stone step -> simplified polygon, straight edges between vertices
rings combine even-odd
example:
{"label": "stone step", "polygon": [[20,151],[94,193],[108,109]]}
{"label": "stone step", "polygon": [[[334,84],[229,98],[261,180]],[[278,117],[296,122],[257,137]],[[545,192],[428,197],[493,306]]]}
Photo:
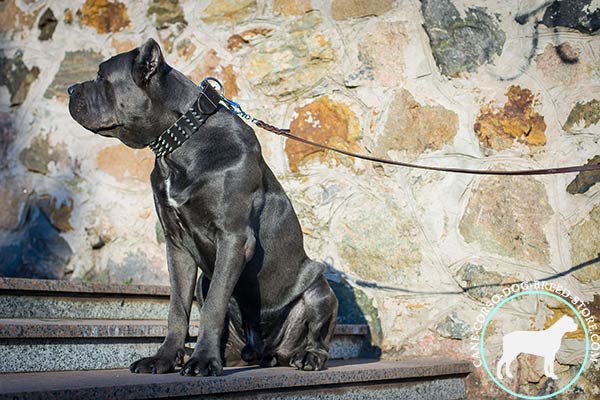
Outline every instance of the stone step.
{"label": "stone step", "polygon": [[331,361],[326,370],[314,372],[303,372],[287,367],[265,368],[248,367],[226,368],[223,377],[184,377],[176,373],[160,375],[137,375],[125,370],[80,371],[12,374],[0,375],[0,399],[61,399],[66,400],[95,399],[102,400],[198,398],[207,399],[298,399],[307,400],[315,398],[333,400],[378,399],[407,399],[450,400],[466,399],[464,378],[471,372],[471,364],[467,362],[436,358],[399,361],[385,361],[358,359],[347,361]]}
{"label": "stone step", "polygon": [[[111,284],[107,285],[95,283],[76,283],[68,281],[6,278],[0,278],[0,318],[96,319],[151,320],[167,319],[170,289],[168,286]],[[191,319],[199,319],[198,309],[194,304]]]}
{"label": "stone step", "polygon": [[[167,333],[167,320],[90,320],[76,319],[72,320],[56,319],[0,319],[0,359],[4,360],[0,365],[0,373],[102,369],[125,368],[136,359],[154,354]],[[367,325],[345,325],[339,324],[336,328],[330,351],[330,359],[355,358],[369,353],[370,346]],[[198,331],[198,323],[191,322],[187,347],[193,348]]]}
{"label": "stone step", "polygon": [[[0,319],[0,339],[60,339],[83,338],[134,338],[151,337],[163,338],[167,333],[167,320],[116,320],[76,319],[72,320],[58,319],[20,319]],[[368,326],[362,325],[338,324],[335,329],[335,336],[365,336],[368,332]],[[192,322],[189,331],[189,336],[194,339],[197,335],[199,326],[197,322]]]}
{"label": "stone step", "polygon": [[[121,368],[126,367],[135,359],[154,354],[166,334],[166,326],[170,288],[165,286],[76,283],[67,281],[0,278],[0,359],[8,361],[0,364],[0,373]],[[351,320],[349,324],[339,325],[331,345],[331,359],[351,358],[377,355],[377,348],[372,347],[368,324]],[[192,325],[190,332],[192,340],[189,345],[193,347],[193,337],[197,335],[199,315],[198,308],[194,306],[191,317]]]}
{"label": "stone step", "polygon": [[[0,278],[0,318],[105,319],[142,320],[154,320],[167,319],[170,290],[169,286],[78,283],[67,281],[11,278]],[[357,304],[347,301],[341,301],[338,313],[338,322],[350,324],[365,324],[366,320]],[[195,301],[191,315],[191,321],[199,319],[199,311]],[[348,295],[339,292],[343,285],[333,283],[333,288],[340,299]]]}

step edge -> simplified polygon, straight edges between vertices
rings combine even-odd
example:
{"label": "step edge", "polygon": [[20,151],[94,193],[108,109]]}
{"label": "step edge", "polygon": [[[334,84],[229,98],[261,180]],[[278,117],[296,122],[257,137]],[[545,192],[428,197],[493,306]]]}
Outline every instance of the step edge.
{"label": "step edge", "polygon": [[[8,340],[17,339],[21,341],[27,339],[78,339],[129,338],[164,337],[167,332],[167,320],[116,320],[94,319],[85,320],[77,319],[0,319],[0,339]],[[369,329],[367,324],[337,324],[333,336],[368,336]],[[198,330],[199,324],[192,321],[190,325],[191,330]],[[156,331],[151,334],[145,334],[141,330]]]}
{"label": "step edge", "polygon": [[15,278],[0,278],[0,294],[9,295],[14,292],[29,292],[46,294],[50,296],[67,293],[80,294],[122,295],[157,296],[170,296],[170,287],[161,285],[136,285],[114,284],[106,284],[87,282],[74,282],[63,280],[49,280],[37,279]]}
{"label": "step edge", "polygon": [[[302,372],[289,368],[279,367],[278,371],[268,372],[261,376],[255,375],[236,377],[235,373],[220,377],[200,377],[196,378],[182,377],[177,374],[161,375],[133,375],[127,370],[111,370],[115,374],[123,374],[125,379],[145,378],[135,383],[123,383],[109,377],[104,378],[106,382],[91,382],[63,388],[57,386],[45,388],[38,385],[35,389],[14,391],[0,389],[0,397],[32,394],[83,395],[92,391],[96,394],[118,391],[122,394],[135,392],[137,398],[149,398],[167,396],[189,396],[266,391],[287,388],[303,388],[322,387],[350,383],[378,384],[384,382],[398,382],[416,380],[432,380],[452,377],[463,378],[473,371],[471,363],[462,360],[432,359],[424,365],[393,366],[404,362],[377,361],[371,360],[367,362],[386,363],[388,365],[375,369],[364,369],[364,359],[354,359],[352,363],[345,361],[344,367],[356,366],[356,370],[335,370],[336,363],[326,371],[310,372]],[[147,376],[172,378],[170,379],[161,378],[159,382],[152,382]],[[154,390],[151,396],[137,397],[141,394]],[[43,373],[32,373],[34,379]],[[0,383],[4,376],[0,375]],[[23,376],[29,374],[17,374]]]}

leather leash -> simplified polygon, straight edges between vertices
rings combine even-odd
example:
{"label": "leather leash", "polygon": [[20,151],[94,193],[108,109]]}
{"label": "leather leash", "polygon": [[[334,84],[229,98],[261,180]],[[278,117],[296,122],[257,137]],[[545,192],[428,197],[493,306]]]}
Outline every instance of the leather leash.
{"label": "leather leash", "polygon": [[408,163],[361,154],[356,153],[332,147],[324,144],[318,143],[293,135],[289,129],[281,129],[257,119],[251,121],[257,126],[268,131],[309,145],[343,154],[349,156],[370,161],[411,168],[435,171],[455,173],[481,175],[508,175],[517,176],[562,174],[576,172],[600,170],[600,164],[595,164],[564,167],[543,169],[521,170],[510,170],[506,171],[498,170],[483,170],[443,167],[427,166]]}
{"label": "leather leash", "polygon": [[213,81],[217,83],[221,90],[221,99],[233,113],[240,116],[245,119],[249,120],[257,126],[268,131],[308,145],[342,154],[347,156],[370,161],[410,168],[434,171],[464,174],[483,175],[518,176],[545,175],[564,174],[568,173],[592,171],[600,170],[600,164],[594,164],[543,169],[519,170],[484,170],[428,166],[403,162],[362,154],[352,152],[312,141],[295,135],[291,133],[290,129],[282,129],[255,118],[244,112],[239,104],[225,97],[223,93],[223,85],[216,78],[208,77],[202,83],[202,85],[209,81]]}

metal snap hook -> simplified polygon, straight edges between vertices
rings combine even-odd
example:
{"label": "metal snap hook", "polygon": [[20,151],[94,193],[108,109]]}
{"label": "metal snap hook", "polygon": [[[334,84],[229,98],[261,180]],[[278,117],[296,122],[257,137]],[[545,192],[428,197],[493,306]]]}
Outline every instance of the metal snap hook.
{"label": "metal snap hook", "polygon": [[[224,94],[224,87],[222,83],[216,78],[212,77],[207,77],[200,83],[199,87],[202,89],[203,88],[205,84],[209,84],[210,81],[214,82],[218,85],[219,93],[223,98]],[[218,89],[213,86],[213,88]]]}

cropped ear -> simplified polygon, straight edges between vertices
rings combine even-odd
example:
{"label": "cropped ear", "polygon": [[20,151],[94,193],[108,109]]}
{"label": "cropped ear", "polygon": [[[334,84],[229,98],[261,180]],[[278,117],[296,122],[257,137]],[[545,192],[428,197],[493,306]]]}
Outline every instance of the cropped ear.
{"label": "cropped ear", "polygon": [[134,72],[136,80],[138,84],[146,84],[157,71],[161,71],[164,66],[164,59],[159,44],[154,39],[150,38],[138,49],[139,51],[135,61]]}

